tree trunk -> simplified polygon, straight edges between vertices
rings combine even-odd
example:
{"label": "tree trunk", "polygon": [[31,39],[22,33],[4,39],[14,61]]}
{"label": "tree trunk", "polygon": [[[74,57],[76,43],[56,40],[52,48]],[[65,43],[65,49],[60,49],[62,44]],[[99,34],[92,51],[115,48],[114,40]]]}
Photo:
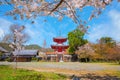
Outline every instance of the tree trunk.
{"label": "tree trunk", "polygon": [[87,62],[87,58],[85,58],[85,62]]}

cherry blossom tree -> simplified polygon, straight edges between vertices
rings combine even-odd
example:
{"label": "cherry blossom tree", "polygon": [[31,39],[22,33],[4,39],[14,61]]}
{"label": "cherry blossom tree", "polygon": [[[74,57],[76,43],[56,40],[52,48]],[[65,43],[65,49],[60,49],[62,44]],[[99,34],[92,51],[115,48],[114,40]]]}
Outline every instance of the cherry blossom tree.
{"label": "cherry blossom tree", "polygon": [[[10,15],[14,17],[15,20],[16,18],[17,20],[18,16],[22,19],[28,18],[26,19],[35,18],[41,16],[48,16],[48,15],[56,17],[60,20],[65,16],[67,16],[73,19],[77,24],[81,24],[84,25],[85,21],[81,20],[80,15],[76,13],[78,13],[78,11],[82,11],[83,8],[89,6],[93,7],[94,8],[90,17],[89,16],[89,20],[90,20],[95,17],[96,17],[101,14],[102,10],[106,8],[106,6],[110,4],[113,0],[0,0],[0,4],[3,5],[3,4],[6,5],[4,4],[11,6],[13,9],[7,12],[6,15]],[[80,26],[81,29],[84,29],[85,26]],[[120,2],[120,0],[117,1]],[[34,23],[33,21],[32,23]]]}
{"label": "cherry blossom tree", "polygon": [[79,49],[74,52],[77,54],[78,54],[79,59],[84,58],[87,63],[87,58],[90,59],[94,54],[94,49],[92,48],[92,44],[88,43],[87,43],[82,46],[78,47]]}
{"label": "cherry blossom tree", "polygon": [[3,40],[5,43],[9,43],[10,45],[9,46],[15,51],[16,50],[20,50],[24,49],[24,45],[23,47],[24,43],[26,43],[27,42],[29,38],[28,33],[27,35],[24,31],[25,27],[24,26],[12,25],[11,24],[10,29],[11,33],[5,35],[3,39]]}

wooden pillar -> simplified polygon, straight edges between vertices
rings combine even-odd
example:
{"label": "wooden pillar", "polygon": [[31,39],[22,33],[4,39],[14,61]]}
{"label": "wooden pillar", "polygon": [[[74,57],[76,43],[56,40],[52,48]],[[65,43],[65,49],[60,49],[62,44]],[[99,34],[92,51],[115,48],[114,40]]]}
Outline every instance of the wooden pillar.
{"label": "wooden pillar", "polygon": [[50,56],[50,61],[52,61],[52,56]]}
{"label": "wooden pillar", "polygon": [[64,54],[62,54],[62,58],[64,62]]}
{"label": "wooden pillar", "polygon": [[56,62],[58,62],[58,55],[56,53]]}

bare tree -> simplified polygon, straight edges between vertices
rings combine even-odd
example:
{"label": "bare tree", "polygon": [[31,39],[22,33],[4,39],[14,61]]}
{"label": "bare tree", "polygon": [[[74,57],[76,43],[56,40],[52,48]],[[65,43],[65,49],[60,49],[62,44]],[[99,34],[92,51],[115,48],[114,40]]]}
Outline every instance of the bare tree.
{"label": "bare tree", "polygon": [[11,34],[5,34],[2,40],[3,43],[10,43],[11,41]]}

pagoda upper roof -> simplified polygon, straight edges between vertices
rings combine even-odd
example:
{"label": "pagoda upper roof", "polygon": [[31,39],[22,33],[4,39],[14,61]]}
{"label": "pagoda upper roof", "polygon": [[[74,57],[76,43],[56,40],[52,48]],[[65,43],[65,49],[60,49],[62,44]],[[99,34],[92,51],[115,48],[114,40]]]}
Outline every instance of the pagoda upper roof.
{"label": "pagoda upper roof", "polygon": [[53,38],[53,41],[57,43],[62,43],[67,41],[67,38],[61,37],[57,37]]}
{"label": "pagoda upper roof", "polygon": [[66,50],[64,49],[66,49],[70,46],[66,45],[51,45],[51,48],[55,50],[56,51],[61,52]]}
{"label": "pagoda upper roof", "polygon": [[70,46],[66,45],[51,45],[52,50],[53,49],[57,49],[61,48],[66,49]]}

